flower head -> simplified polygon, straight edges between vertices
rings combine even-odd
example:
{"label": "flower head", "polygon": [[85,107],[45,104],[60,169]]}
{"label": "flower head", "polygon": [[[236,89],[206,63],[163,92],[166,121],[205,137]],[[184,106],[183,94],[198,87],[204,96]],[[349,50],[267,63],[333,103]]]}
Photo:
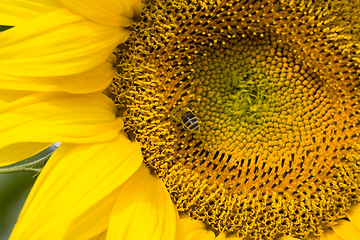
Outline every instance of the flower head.
{"label": "flower head", "polygon": [[[99,236],[108,239],[174,239],[176,229],[176,239],[226,239],[326,238],[337,235],[343,238],[356,232],[359,197],[359,109],[358,80],[359,49],[358,22],[352,18],[359,6],[355,3],[344,3],[340,1],[173,1],[168,0],[148,3],[130,34],[128,27],[139,12],[139,3],[109,3],[61,1],[68,9],[53,4],[21,21],[19,25],[0,36],[6,40],[2,46],[8,58],[0,63],[6,70],[0,75],[8,95],[4,100],[4,119],[20,115],[17,122],[9,122],[3,129],[10,129],[1,149],[11,157],[17,143],[27,142],[37,151],[53,141],[64,142],[45,168],[31,194],[12,236],[16,239],[42,238],[47,235],[70,239],[86,239]],[[30,119],[29,109],[45,105],[49,110],[35,119]],[[53,30],[38,29],[25,31],[35,23],[42,24]],[[52,35],[60,39],[59,49],[53,49]],[[31,232],[30,223],[37,220],[42,226]],[[44,45],[43,54],[26,50]],[[15,62],[26,65],[20,73],[15,72]],[[112,101],[100,93],[109,83],[108,94]],[[116,62],[109,53],[117,44]],[[11,90],[42,92],[22,92],[14,97],[10,94]],[[180,215],[175,226],[175,214],[172,202]],[[22,138],[12,133],[29,130]],[[90,86],[78,87],[86,84],[87,77],[92,77]],[[110,82],[109,77],[115,70],[117,76]],[[37,138],[31,129],[43,132]],[[38,122],[55,123],[51,128]],[[15,49],[19,40],[27,43]],[[10,54],[24,52],[24,58]],[[61,39],[61,33],[74,35]],[[57,17],[54,21],[47,24],[45,20]],[[65,122],[66,127],[52,130]],[[76,37],[86,42],[73,41]],[[56,115],[62,121],[53,121]],[[131,140],[127,139],[122,127]]]}
{"label": "flower head", "polygon": [[[347,210],[358,203],[359,166],[357,161],[359,152],[358,103],[357,87],[358,81],[358,36],[343,24],[350,19],[345,17],[338,21],[345,13],[341,3],[270,2],[266,1],[254,2],[243,1],[213,2],[166,1],[152,4],[144,11],[145,16],[119,51],[120,69],[117,79],[111,85],[115,102],[119,108],[126,108],[125,118],[125,131],[135,132],[143,147],[144,161],[165,183],[170,195],[178,210],[184,212],[192,218],[202,221],[217,233],[233,234],[239,237],[249,237],[257,239],[274,238],[282,234],[305,238],[311,234],[318,236],[330,225],[345,215]],[[192,131],[189,126],[199,123],[199,132]]]}

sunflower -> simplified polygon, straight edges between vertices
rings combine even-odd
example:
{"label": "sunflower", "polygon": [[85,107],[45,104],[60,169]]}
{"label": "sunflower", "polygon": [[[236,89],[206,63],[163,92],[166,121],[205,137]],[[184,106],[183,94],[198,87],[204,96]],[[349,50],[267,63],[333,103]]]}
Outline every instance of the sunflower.
{"label": "sunflower", "polygon": [[[18,1],[25,4],[4,3],[6,25],[16,26],[0,34],[0,47],[5,57],[1,62],[2,114],[5,124],[1,138],[3,165],[15,162],[44,149],[52,142],[63,142],[42,171],[24,207],[10,239],[285,239],[356,239],[360,231],[359,214],[359,132],[359,20],[355,18],[360,8],[358,1],[183,1],[151,1],[145,6],[140,18],[140,3],[115,2],[97,3],[90,1],[74,3],[70,1]],[[105,97],[102,92],[110,84]],[[23,63],[20,70],[16,63]]]}

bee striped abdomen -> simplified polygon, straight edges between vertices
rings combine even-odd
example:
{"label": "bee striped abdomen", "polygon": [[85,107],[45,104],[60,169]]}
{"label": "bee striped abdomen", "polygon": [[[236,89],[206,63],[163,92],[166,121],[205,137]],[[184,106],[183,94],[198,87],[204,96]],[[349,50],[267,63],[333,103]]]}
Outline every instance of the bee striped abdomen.
{"label": "bee striped abdomen", "polygon": [[195,131],[199,130],[199,124],[198,120],[194,114],[190,111],[186,111],[181,118],[182,121],[185,126],[190,130],[195,130]]}

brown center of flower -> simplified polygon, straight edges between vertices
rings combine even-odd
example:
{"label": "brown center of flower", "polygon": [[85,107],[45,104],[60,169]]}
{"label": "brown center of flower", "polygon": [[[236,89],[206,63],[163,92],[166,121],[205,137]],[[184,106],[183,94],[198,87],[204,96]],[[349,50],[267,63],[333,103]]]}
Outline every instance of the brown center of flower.
{"label": "brown center of flower", "polygon": [[120,63],[118,75],[111,85],[111,90],[115,94],[114,101],[120,109],[124,110],[125,130],[136,134],[135,139],[141,143],[145,163],[159,177],[163,180],[178,210],[185,212],[191,217],[203,221],[215,231],[258,239],[272,238],[284,234],[305,238],[311,233],[319,235],[326,225],[344,216],[346,210],[353,204],[360,202],[359,179],[359,135],[360,131],[358,86],[359,80],[356,40],[349,42],[349,35],[343,34],[328,15],[333,10],[325,3],[312,6],[301,3],[283,4],[278,1],[257,1],[253,4],[249,1],[232,1],[219,3],[183,1],[161,1],[148,5],[143,14],[143,19],[117,54]]}

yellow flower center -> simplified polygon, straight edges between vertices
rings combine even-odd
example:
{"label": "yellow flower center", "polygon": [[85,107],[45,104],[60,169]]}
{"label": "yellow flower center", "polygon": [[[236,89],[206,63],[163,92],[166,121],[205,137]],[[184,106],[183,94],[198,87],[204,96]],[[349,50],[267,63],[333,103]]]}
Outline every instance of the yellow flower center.
{"label": "yellow flower center", "polygon": [[111,85],[115,104],[124,111],[125,131],[136,135],[135,139],[141,143],[145,163],[159,177],[163,180],[178,210],[209,225],[214,231],[259,239],[273,238],[282,234],[305,238],[311,233],[319,237],[325,226],[345,216],[345,211],[352,205],[360,202],[359,179],[359,96],[357,92],[359,86],[358,40],[350,41],[351,35],[343,33],[331,16],[330,7],[324,2],[313,6],[302,3],[282,4],[278,1],[262,1],[252,4],[247,1],[212,2],[174,1],[167,0],[149,4],[144,11],[142,21],[138,24],[127,42],[119,47],[119,73]]}

